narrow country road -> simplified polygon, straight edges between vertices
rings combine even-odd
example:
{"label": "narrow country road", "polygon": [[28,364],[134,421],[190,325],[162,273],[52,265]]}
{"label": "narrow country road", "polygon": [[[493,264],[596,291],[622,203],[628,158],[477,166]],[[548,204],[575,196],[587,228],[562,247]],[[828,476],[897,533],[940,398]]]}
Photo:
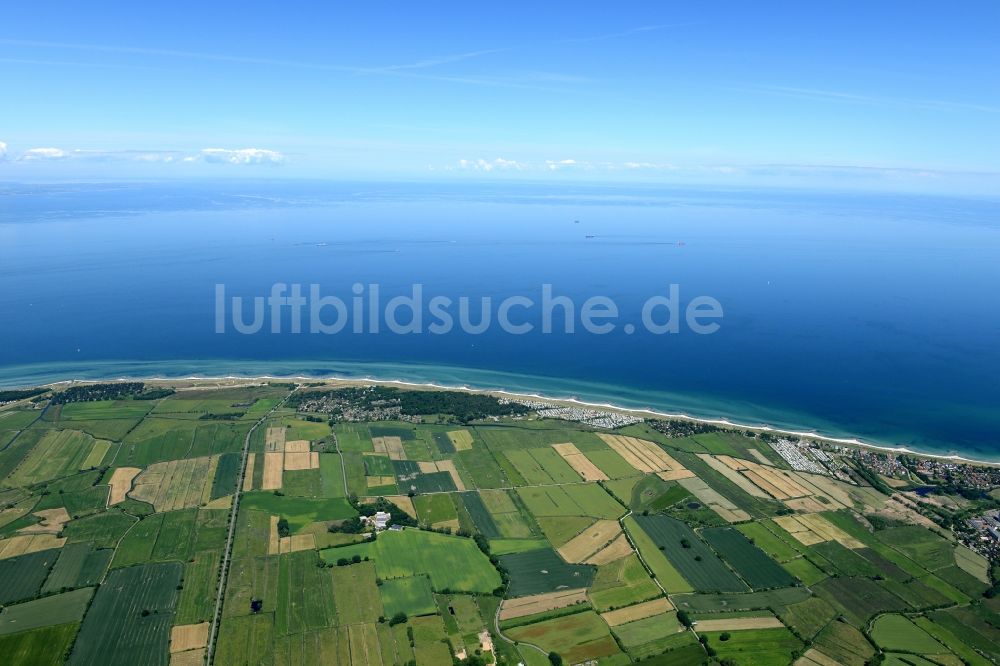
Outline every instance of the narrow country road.
{"label": "narrow country road", "polygon": [[233,497],[233,501],[230,513],[227,539],[220,569],[216,601],[206,651],[206,665],[211,666],[213,662],[218,629],[220,622],[235,532],[237,524],[238,511],[245,477],[251,438],[255,430],[260,426],[298,390],[297,385],[291,392],[275,405],[251,427],[245,438],[240,469]]}

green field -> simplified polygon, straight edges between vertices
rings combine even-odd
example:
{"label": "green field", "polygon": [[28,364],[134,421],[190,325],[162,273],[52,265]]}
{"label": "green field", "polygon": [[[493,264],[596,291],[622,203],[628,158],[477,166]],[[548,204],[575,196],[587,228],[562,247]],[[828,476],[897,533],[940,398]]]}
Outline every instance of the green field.
{"label": "green field", "polygon": [[12,485],[24,486],[74,473],[93,465],[87,462],[90,455],[96,448],[107,452],[107,442],[99,444],[90,434],[75,430],[54,430],[46,433],[21,462],[16,471],[8,477],[7,482]]}
{"label": "green field", "polygon": [[747,586],[727,568],[719,557],[685,524],[666,516],[649,515],[651,516],[635,516],[635,522],[664,554],[673,566],[695,590],[714,592],[731,592],[747,590]]}
{"label": "green field", "polygon": [[544,651],[554,651],[561,655],[566,663],[577,663],[592,659],[607,658],[621,653],[607,626],[595,612],[588,611],[511,629],[507,633],[515,640],[523,641],[539,645]]}
{"label": "green field", "polygon": [[871,636],[882,649],[889,651],[903,651],[921,654],[939,654],[946,653],[947,649],[907,618],[902,615],[882,615],[872,623]]}
{"label": "green field", "polygon": [[244,493],[240,508],[260,511],[285,518],[294,533],[312,522],[339,520],[352,517],[358,514],[344,498],[315,498],[282,496],[267,492],[251,492]]}
{"label": "green field", "polygon": [[950,542],[923,528],[915,526],[905,526],[880,531],[875,534],[879,541],[901,552],[915,562],[919,562],[921,566],[931,571],[943,568],[954,564],[954,545]]}
{"label": "green field", "polygon": [[435,590],[489,593],[500,585],[500,577],[487,558],[470,539],[410,529],[399,531],[388,531],[379,535],[375,542],[328,549],[321,552],[323,559],[331,564],[342,558],[352,558],[355,554],[374,560],[379,576],[384,579],[406,577],[422,574],[429,576]]}
{"label": "green field", "polygon": [[625,509],[619,504],[598,485],[593,483],[562,486],[517,488],[517,493],[530,512],[537,517],[580,516],[590,516],[596,518],[615,519],[625,513]]}
{"label": "green field", "polygon": [[[767,516],[779,515],[780,503],[749,496],[694,454],[709,452],[788,466],[760,438],[716,430],[683,436],[659,432],[653,423],[635,424],[615,431],[654,441],[754,519],[729,526],[679,483],[636,471],[587,425],[532,416],[460,423],[448,414],[433,415],[425,422],[328,423],[329,414],[299,412],[290,404],[275,411],[249,439],[256,456],[250,487],[261,488],[267,424],[286,426],[286,440],[309,439],[319,454],[319,469],[285,470],[280,491],[245,491],[237,517],[214,664],[225,665],[323,663],[368,666],[449,664],[460,649],[475,653],[480,630],[491,628],[503,598],[583,588],[585,602],[502,622],[514,645],[494,636],[497,665],[551,666],[545,652],[555,650],[566,664],[674,666],[678,664],[789,664],[808,649],[844,666],[864,666],[880,645],[887,665],[977,666],[1000,660],[1000,601],[982,596],[991,581],[986,559],[923,527],[876,520],[859,500],[878,508],[886,499],[870,488],[838,484],[856,502],[851,509],[823,512],[825,518],[865,546],[851,549],[833,540],[805,546]],[[54,405],[43,410],[0,413],[0,543],[41,520],[31,512],[65,508],[64,547],[0,560],[0,662],[69,664],[169,664],[169,628],[211,620],[229,523],[225,501],[208,510],[199,496],[183,509],[156,512],[153,505],[131,498],[108,508],[109,480],[116,468],[199,458],[219,457],[213,474],[201,486],[206,499],[226,498],[236,490],[246,431],[293,388],[286,384],[254,387],[181,389],[169,397]],[[734,630],[725,642],[721,632],[684,631],[673,611],[609,628],[599,614],[664,596],[663,586],[674,605],[695,620],[776,615],[788,629]],[[411,502],[418,522],[476,535],[489,557],[472,538],[413,528],[383,531],[374,536],[338,530],[339,522],[357,515],[347,495],[411,494],[391,500],[406,512]],[[616,520],[621,519],[633,552],[600,566],[565,563],[556,550],[598,520]],[[587,483],[550,445],[572,441],[610,479]],[[401,437],[405,461],[374,454],[372,437]],[[419,463],[452,461],[467,490],[459,492],[449,472],[422,472]],[[271,541],[271,516],[284,517],[293,539]],[[193,471],[181,466],[169,486],[192,485]],[[369,489],[369,477],[395,478],[399,482]],[[701,634],[716,654],[712,662],[697,640]],[[955,497],[942,506],[968,507],[970,501]],[[387,620],[400,612],[409,618],[390,627]],[[448,432],[465,429],[458,447]]]}
{"label": "green field", "polygon": [[488,538],[493,539],[500,537],[502,534],[497,524],[485,503],[480,493],[476,492],[467,492],[459,494],[458,496],[472,520],[477,531]]}
{"label": "green field", "polygon": [[436,494],[413,497],[413,503],[420,521],[429,525],[437,523],[456,519],[458,515],[451,494]]}
{"label": "green field", "polygon": [[88,587],[6,607],[0,613],[0,636],[60,624],[79,623],[82,619],[94,592],[93,588]]}
{"label": "green field", "polygon": [[392,476],[395,474],[391,461],[387,456],[381,455],[365,455],[363,458],[366,476]]}
{"label": "green field", "polygon": [[344,625],[360,623],[375,622],[384,612],[377,584],[376,566],[371,562],[363,562],[343,567],[336,567],[329,570],[336,608],[337,624]]}
{"label": "green field", "polygon": [[210,498],[214,499],[235,493],[236,483],[240,470],[239,468],[242,460],[242,455],[236,452],[224,454],[220,457],[212,486]]}
{"label": "green field", "polygon": [[397,481],[400,491],[407,494],[411,492],[416,494],[425,493],[432,493],[451,492],[457,489],[450,473],[446,472],[433,472],[429,473],[419,473],[407,476],[406,478],[397,477]]}
{"label": "green field", "polygon": [[51,549],[0,560],[0,581],[5,581],[0,587],[0,604],[5,604],[33,597],[38,593],[50,570],[55,563],[59,555],[59,549]]}
{"label": "green field", "polygon": [[68,663],[73,664],[88,664],[97,663],[127,666],[138,663],[167,665],[169,661],[168,645],[178,593],[176,589],[181,580],[182,566],[177,562],[130,567],[112,571],[98,592],[85,617]]}
{"label": "green field", "polygon": [[623,523],[632,542],[645,563],[652,572],[656,579],[668,593],[678,593],[691,592],[695,589],[691,585],[670,562],[647,533],[637,523],[634,514],[624,519]]}
{"label": "green field", "polygon": [[63,624],[28,631],[0,636],[0,654],[4,655],[6,662],[12,664],[29,664],[33,666],[57,666],[65,663],[64,657],[78,630],[78,624]]}
{"label": "green field", "polygon": [[345,497],[344,480],[340,454],[320,453],[320,493],[322,497],[332,498]]}
{"label": "green field", "polygon": [[722,632],[704,632],[700,634],[708,639],[708,644],[717,651],[719,659],[731,659],[742,666],[769,666],[775,664],[789,664],[794,661],[793,654],[801,650],[802,644],[787,628],[774,628],[772,629],[748,630],[730,632],[730,638],[726,641],[721,641]]}
{"label": "green field", "polygon": [[63,547],[42,589],[42,593],[50,593],[65,589],[97,585],[107,568],[114,553],[112,549],[94,550],[90,543],[71,543]]}
{"label": "green field", "polygon": [[403,613],[409,616],[415,616],[433,614],[437,609],[434,599],[429,578],[422,576],[391,579],[382,582],[379,588],[386,617],[391,617],[397,613]]}
{"label": "green field", "polygon": [[627,623],[611,628],[614,634],[630,656],[635,659],[643,659],[664,652],[673,637],[684,629],[678,620],[676,612],[671,612]]}
{"label": "green field", "polygon": [[701,535],[746,582],[753,589],[757,590],[791,586],[795,583],[795,579],[772,559],[752,543],[740,532],[732,528],[721,528],[708,528],[701,531]]}
{"label": "green field", "polygon": [[685,594],[673,596],[676,608],[697,612],[736,611],[762,609],[801,602],[809,598],[811,594],[809,590],[803,587],[792,587],[759,592],[700,594]]}
{"label": "green field", "polygon": [[536,594],[558,590],[589,587],[596,573],[596,567],[588,565],[580,565],[566,564],[550,547],[506,555],[499,557],[500,565],[510,575],[510,585],[507,596],[515,597]]}
{"label": "green field", "polygon": [[278,634],[299,633],[303,631],[325,628],[333,623],[337,610],[335,606],[334,590],[331,584],[329,571],[318,566],[317,552],[309,550],[282,555],[278,559],[278,584],[275,617],[275,629]]}
{"label": "green field", "polygon": [[778,617],[787,625],[793,629],[802,637],[811,639],[837,615],[837,610],[828,603],[817,597],[811,597],[800,602],[784,606],[774,605]]}
{"label": "green field", "polygon": [[180,594],[177,609],[176,624],[192,624],[210,620],[212,611],[214,607],[214,599],[217,588],[217,580],[221,556],[218,550],[206,550],[195,553],[193,561],[185,563],[183,589]]}
{"label": "green field", "polygon": [[769,520],[763,520],[758,522],[746,523],[735,526],[741,532],[759,548],[779,562],[786,562],[799,556],[803,547],[776,524]]}
{"label": "green field", "polygon": [[813,586],[813,591],[833,606],[840,609],[849,621],[856,627],[860,627],[873,616],[881,612],[907,610],[907,603],[873,581],[863,578],[842,578],[829,578]]}
{"label": "green field", "polygon": [[528,484],[556,484],[573,483],[581,481],[581,477],[570,466],[554,449],[547,447],[507,451],[504,454]]}
{"label": "green field", "polygon": [[597,610],[604,611],[629,605],[661,596],[662,592],[643,566],[635,554],[599,567],[588,594],[592,603]]}
{"label": "green field", "polygon": [[846,666],[865,666],[876,650],[858,629],[842,622],[834,621],[829,624],[819,633],[815,639],[814,645],[830,658],[837,662]]}

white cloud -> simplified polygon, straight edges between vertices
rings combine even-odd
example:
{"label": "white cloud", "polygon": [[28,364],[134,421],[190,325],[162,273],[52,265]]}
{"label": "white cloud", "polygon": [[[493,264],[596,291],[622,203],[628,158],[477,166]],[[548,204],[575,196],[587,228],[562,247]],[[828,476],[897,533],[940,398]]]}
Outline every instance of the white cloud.
{"label": "white cloud", "polygon": [[523,170],[526,166],[518,162],[498,157],[491,161],[486,160],[481,158],[476,160],[469,160],[463,159],[459,160],[458,164],[460,168],[486,172],[490,172],[496,170]]}
{"label": "white cloud", "polygon": [[282,164],[286,158],[281,153],[271,150],[252,148],[238,149],[234,150],[217,148],[207,148],[200,151],[200,156],[205,162],[236,164],[242,165],[249,164]]}
{"label": "white cloud", "polygon": [[626,162],[621,165],[624,169],[631,170],[669,170],[671,171],[680,169],[676,165],[665,163],[637,162],[632,161],[630,162]]}
{"label": "white cloud", "polygon": [[237,165],[280,164],[285,162],[286,158],[282,153],[271,150],[254,148],[234,149],[208,148],[195,152],[171,150],[72,150],[53,147],[32,148],[19,153],[10,152],[6,143],[0,142],[0,161],[10,160],[27,162],[61,160],[69,159],[91,161],[116,161],[163,164],[200,162]]}
{"label": "white cloud", "polygon": [[565,159],[561,160],[546,160],[546,165],[549,170],[553,171],[569,167],[573,167],[578,165],[577,161],[573,159]]}
{"label": "white cloud", "polygon": [[19,158],[26,161],[64,159],[70,156],[68,152],[58,148],[47,147],[45,148],[35,148],[24,151]]}

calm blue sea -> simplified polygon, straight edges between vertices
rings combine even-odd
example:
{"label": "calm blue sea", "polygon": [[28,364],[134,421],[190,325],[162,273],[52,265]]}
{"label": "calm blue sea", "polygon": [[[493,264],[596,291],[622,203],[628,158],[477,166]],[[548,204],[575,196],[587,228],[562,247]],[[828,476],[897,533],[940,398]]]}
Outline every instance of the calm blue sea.
{"label": "calm blue sea", "polygon": [[[1000,460],[1000,200],[854,194],[529,184],[402,184],[222,181],[207,183],[0,185],[0,383],[10,385],[81,376],[296,373],[400,378],[527,390],[819,431],[930,451]],[[275,282],[317,285],[351,305],[352,284],[379,285],[383,302],[422,283],[426,299],[436,296],[503,299],[516,294],[539,300],[543,283],[580,305],[591,295],[610,296],[620,309],[619,327],[610,334],[563,333],[559,316],[552,334],[511,335],[494,326],[483,334],[399,335],[388,333],[291,334],[285,317],[281,333],[237,334],[215,332],[216,285],[224,284],[227,296],[266,296]],[[678,284],[681,306],[697,296],[711,296],[725,309],[717,334],[625,332],[620,324],[639,321],[643,301]]]}

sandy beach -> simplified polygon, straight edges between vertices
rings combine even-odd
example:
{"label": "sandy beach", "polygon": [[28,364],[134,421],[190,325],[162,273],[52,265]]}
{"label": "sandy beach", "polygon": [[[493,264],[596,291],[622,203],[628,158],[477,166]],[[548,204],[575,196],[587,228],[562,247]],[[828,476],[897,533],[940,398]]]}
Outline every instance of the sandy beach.
{"label": "sandy beach", "polygon": [[1000,460],[980,460],[959,455],[923,452],[902,446],[866,441],[860,439],[830,436],[815,431],[774,427],[766,424],[744,424],[724,418],[704,418],[681,413],[661,411],[650,408],[631,408],[603,402],[590,402],[574,397],[558,397],[529,392],[514,392],[499,388],[478,388],[465,385],[448,385],[429,382],[415,382],[397,379],[328,377],[259,375],[253,376],[228,375],[224,376],[192,376],[178,378],[156,377],[120,377],[102,380],[84,379],[71,379],[43,384],[49,387],[62,387],[73,384],[88,384],[112,381],[139,381],[187,390],[207,390],[215,388],[248,386],[269,382],[317,383],[312,388],[358,386],[383,386],[417,390],[445,390],[490,395],[515,400],[526,400],[546,402],[558,406],[569,406],[610,411],[652,419],[673,419],[733,429],[787,435],[850,447],[861,447],[869,449],[961,463],[995,467],[1000,466]]}

